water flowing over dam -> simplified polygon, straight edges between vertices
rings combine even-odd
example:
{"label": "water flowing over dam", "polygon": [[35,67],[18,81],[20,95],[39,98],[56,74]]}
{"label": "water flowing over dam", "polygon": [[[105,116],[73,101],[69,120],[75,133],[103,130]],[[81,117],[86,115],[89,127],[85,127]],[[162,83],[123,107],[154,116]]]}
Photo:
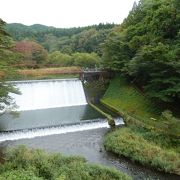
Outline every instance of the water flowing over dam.
{"label": "water flowing over dam", "polygon": [[87,104],[87,103],[82,83],[79,79],[64,79],[60,80],[54,79],[52,80],[41,80],[19,81],[14,81],[10,82],[20,89],[21,95],[14,94],[10,94],[14,99],[18,107],[15,112],[7,113],[9,112],[3,114],[0,119],[0,131],[2,132],[6,131],[6,132],[42,128],[60,126],[81,123],[84,121],[98,119],[104,119],[104,117]]}
{"label": "water flowing over dam", "polygon": [[[112,167],[114,167],[132,176],[136,180],[150,178],[148,179],[170,180],[168,179],[176,180],[177,178],[168,174],[162,174],[135,164],[122,157],[117,157],[105,151],[103,144],[103,138],[108,132],[110,128],[107,121],[104,116],[87,104],[87,103],[82,83],[79,79],[65,79],[61,80],[54,79],[50,80],[42,80],[16,81],[10,82],[18,87],[22,94],[18,95],[11,94],[19,107],[17,111],[10,112],[6,112],[0,116],[0,151],[11,147],[15,147],[23,144],[31,148],[39,148],[51,152],[59,152],[68,155],[78,155],[83,156],[90,162],[101,164]],[[115,124],[120,126],[124,124],[123,119],[112,114],[111,114],[115,120]]]}
{"label": "water flowing over dam", "polygon": [[[103,128],[110,128],[107,121],[103,119],[99,119],[95,120],[91,120],[78,123],[60,126],[54,127],[39,128],[26,130],[22,130],[7,132],[2,133],[0,137],[0,142],[12,140],[26,139],[38,137],[48,136],[50,135],[63,134],[81,131],[96,129]],[[122,119],[120,118],[115,119],[116,125],[122,125],[124,124]]]}
{"label": "water flowing over dam", "polygon": [[[107,121],[104,117],[99,114],[88,107],[83,87],[81,80],[76,79],[62,80],[46,80],[40,81],[36,80],[30,81],[22,81],[12,82],[18,87],[21,92],[21,95],[11,95],[15,100],[16,104],[19,106],[18,111],[18,115],[14,117],[10,114],[4,114],[1,119],[0,123],[0,127],[3,127],[3,132],[0,133],[0,142],[12,140],[25,139],[47,136],[57,134],[64,134],[72,132],[82,131],[101,128],[109,128]],[[115,121],[117,121],[117,125],[124,124],[122,119],[120,118]]]}
{"label": "water flowing over dam", "polygon": [[11,95],[15,100],[16,104],[20,107],[16,110],[21,111],[28,110],[43,109],[59,107],[74,106],[79,105],[83,105],[87,104],[84,92],[81,81],[77,79],[73,79],[75,80],[52,80],[46,81],[48,80],[36,81],[29,81],[17,82],[15,83],[17,87],[18,87],[22,94],[23,95],[19,95],[11,94]]}

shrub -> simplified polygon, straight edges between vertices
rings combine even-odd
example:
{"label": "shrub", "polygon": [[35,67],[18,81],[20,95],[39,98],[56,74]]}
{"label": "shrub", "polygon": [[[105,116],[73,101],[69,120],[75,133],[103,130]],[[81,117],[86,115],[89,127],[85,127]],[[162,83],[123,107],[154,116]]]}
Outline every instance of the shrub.
{"label": "shrub", "polygon": [[0,175],[0,180],[6,180],[4,179],[11,180],[43,180],[43,178],[39,177],[36,176],[33,172],[29,170],[30,171],[26,170],[21,169],[17,170],[10,170],[5,172]]}
{"label": "shrub", "polygon": [[86,163],[85,159],[81,157],[75,156],[66,157],[60,154],[48,154],[40,150],[28,150],[26,147],[22,146],[15,149],[9,150],[6,154],[6,156],[4,164],[0,164],[0,180],[8,179],[9,180],[34,180],[49,179],[56,180],[54,179],[61,180],[77,180],[82,179],[91,180],[95,179],[102,180],[107,180],[111,179],[114,180],[118,179],[127,180],[132,178],[114,169]]}
{"label": "shrub", "polygon": [[171,149],[166,149],[152,142],[146,140],[141,134],[136,131],[134,131],[130,128],[122,128],[108,134],[105,139],[104,143],[106,150],[111,151],[119,155],[122,155],[129,158],[134,161],[141,162],[139,163],[149,165],[155,167],[160,170],[164,170],[164,171],[173,173],[180,174],[180,158],[179,154]]}

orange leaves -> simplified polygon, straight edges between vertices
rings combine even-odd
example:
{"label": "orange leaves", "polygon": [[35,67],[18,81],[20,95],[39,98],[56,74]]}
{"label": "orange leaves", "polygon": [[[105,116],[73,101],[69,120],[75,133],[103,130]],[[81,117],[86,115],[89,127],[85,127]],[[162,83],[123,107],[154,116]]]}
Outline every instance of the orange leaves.
{"label": "orange leaves", "polygon": [[25,62],[26,61],[30,61],[33,60],[37,62],[37,63],[41,63],[43,61],[47,60],[47,55],[48,55],[46,50],[39,44],[33,41],[29,41],[25,40],[23,41],[17,42],[14,48],[14,51],[21,53],[24,57]]}

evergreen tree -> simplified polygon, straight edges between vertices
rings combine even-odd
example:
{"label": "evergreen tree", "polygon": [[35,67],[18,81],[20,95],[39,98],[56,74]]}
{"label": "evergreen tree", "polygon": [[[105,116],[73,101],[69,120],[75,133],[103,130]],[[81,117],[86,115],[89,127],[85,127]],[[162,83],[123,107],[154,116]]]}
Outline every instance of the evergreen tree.
{"label": "evergreen tree", "polygon": [[124,74],[146,92],[147,95],[152,98],[161,102],[165,102],[180,103],[180,4],[178,0],[141,0],[137,6],[135,3],[132,10],[128,16],[120,26],[115,28],[109,36],[105,43],[103,56],[104,62],[104,66]]}
{"label": "evergreen tree", "polygon": [[12,53],[11,47],[12,49],[13,42],[11,38],[8,33],[4,30],[5,23],[1,18],[0,20],[0,114],[4,110],[6,106],[9,106],[12,102],[12,98],[9,96],[9,92],[13,93],[17,93],[18,92],[17,89],[8,83],[6,83],[6,80],[14,75],[14,70],[12,67],[13,64],[17,63],[18,55],[13,52]]}

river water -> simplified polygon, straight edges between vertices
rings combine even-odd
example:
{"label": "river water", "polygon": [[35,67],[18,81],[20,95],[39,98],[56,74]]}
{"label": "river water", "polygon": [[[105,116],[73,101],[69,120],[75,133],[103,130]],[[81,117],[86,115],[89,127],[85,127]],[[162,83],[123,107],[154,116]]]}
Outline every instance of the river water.
{"label": "river water", "polygon": [[88,161],[92,163],[96,163],[108,166],[113,167],[128,174],[133,177],[133,179],[147,179],[174,180],[178,180],[178,176],[158,172],[148,168],[142,166],[132,162],[127,159],[122,157],[118,157],[112,154],[105,151],[103,147],[103,136],[110,130],[107,128],[100,128],[96,129],[74,132],[45,136],[27,139],[23,139],[11,141],[5,141],[0,143],[0,147],[3,149],[10,147],[14,147],[23,144],[31,148],[38,148],[43,149],[49,152],[57,152],[62,153],[68,155],[77,155],[84,156]]}
{"label": "river water", "polygon": [[[0,117],[0,147],[1,151],[5,150],[6,148],[13,147],[23,144],[31,148],[39,148],[49,152],[57,152],[69,155],[77,155],[84,156],[89,162],[101,164],[113,167],[126,173],[133,177],[133,179],[150,179],[175,180],[179,178],[178,176],[159,172],[142,166],[132,162],[125,158],[116,156],[105,151],[103,145],[103,138],[110,129],[106,120],[97,112],[88,105],[86,101],[82,85],[79,80],[74,79],[63,82],[67,80],[40,81],[16,82],[23,94],[19,97],[14,96],[19,106],[18,112],[12,115],[12,113],[7,113]],[[119,124],[120,128],[123,128],[123,122],[121,118],[116,118],[116,124]],[[51,99],[55,97],[55,101]],[[57,107],[53,107],[55,103]],[[71,94],[69,99],[68,94]],[[62,106],[64,102],[65,106]]]}

